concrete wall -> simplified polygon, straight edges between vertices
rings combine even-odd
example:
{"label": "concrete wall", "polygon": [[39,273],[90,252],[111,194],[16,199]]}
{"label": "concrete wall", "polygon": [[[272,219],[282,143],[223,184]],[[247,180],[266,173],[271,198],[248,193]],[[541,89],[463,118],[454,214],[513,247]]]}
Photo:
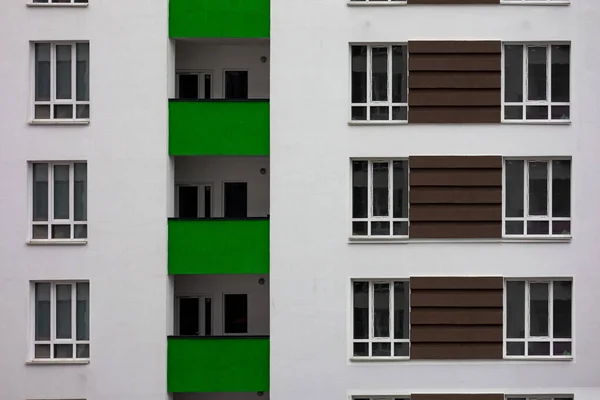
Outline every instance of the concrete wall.
{"label": "concrete wall", "polygon": [[[597,366],[600,354],[597,338],[600,327],[600,314],[592,310],[600,302],[597,235],[599,223],[600,186],[598,162],[600,114],[597,107],[600,78],[595,68],[600,62],[594,38],[600,37],[600,2],[575,0],[569,7],[533,6],[463,6],[347,7],[344,1],[326,0],[315,2],[271,2],[271,50],[271,396],[276,399],[297,400],[312,398],[343,400],[351,393],[372,394],[407,394],[413,391],[438,392],[574,393],[578,400],[592,400],[599,396],[600,378]],[[495,243],[367,244],[348,244],[351,196],[349,157],[405,157],[411,154],[458,155],[499,154],[510,156],[573,155],[573,243]],[[491,361],[471,362],[449,361],[349,362],[348,345],[350,330],[350,279],[362,277],[408,277],[412,275],[501,275],[513,277],[574,277],[574,362]],[[401,42],[411,40],[485,39],[511,41],[572,40],[572,124],[568,126],[534,125],[446,125],[348,126],[350,93],[349,42]]]}
{"label": "concrete wall", "polygon": [[[223,313],[224,294],[248,294],[248,335],[269,335],[269,276],[257,275],[177,275],[175,279],[175,298],[182,296],[193,296],[204,295],[212,297],[213,311],[213,335],[222,335],[224,326]],[[258,282],[261,278],[265,280],[263,286]],[[177,300],[175,300],[175,307],[177,307]],[[178,320],[176,316],[175,320],[176,325]]]}
{"label": "concrete wall", "polygon": [[[175,157],[175,184],[212,184],[213,217],[223,217],[223,182],[248,182],[248,217],[266,217],[269,213],[269,180],[270,170],[268,157]],[[259,171],[263,168],[267,171],[263,176]],[[177,203],[175,212],[177,216]]]}
{"label": "concrete wall", "polygon": [[[269,98],[269,42],[264,40],[226,40],[179,40],[176,44],[176,71],[212,71],[213,98],[224,98],[224,70],[248,70],[248,99],[256,98],[265,99]],[[263,56],[268,58],[264,64],[261,60]]]}
{"label": "concrete wall", "polygon": [[[0,76],[2,80],[0,116],[0,292],[0,386],[2,399],[166,400],[166,352],[168,286],[167,281],[167,190],[168,185],[167,128],[167,40],[168,2],[139,0],[91,1],[87,8],[26,7],[27,0],[2,1],[0,30],[1,44]],[[88,201],[89,243],[81,246],[26,246],[29,228],[27,160],[88,160]],[[91,360],[89,365],[26,365],[30,352],[30,280],[82,279],[90,281],[90,319]],[[30,40],[90,40],[90,83],[91,123],[87,126],[31,126],[27,124],[31,107]]]}

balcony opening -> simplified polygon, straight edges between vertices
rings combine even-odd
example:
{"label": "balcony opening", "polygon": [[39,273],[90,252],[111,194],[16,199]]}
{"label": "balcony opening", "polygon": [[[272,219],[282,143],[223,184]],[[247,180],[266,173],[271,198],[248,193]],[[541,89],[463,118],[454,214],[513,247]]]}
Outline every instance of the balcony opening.
{"label": "balcony opening", "polygon": [[173,393],[173,400],[269,400],[269,392],[257,391],[259,392],[239,392],[203,393]]}

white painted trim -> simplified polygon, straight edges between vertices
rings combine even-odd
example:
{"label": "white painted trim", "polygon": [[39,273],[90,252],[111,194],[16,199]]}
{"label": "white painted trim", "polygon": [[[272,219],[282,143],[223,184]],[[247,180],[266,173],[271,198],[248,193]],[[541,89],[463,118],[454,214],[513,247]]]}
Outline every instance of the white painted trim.
{"label": "white painted trim", "polygon": [[399,6],[404,6],[408,5],[406,1],[394,1],[388,0],[386,1],[347,1],[346,5],[349,6],[353,7],[358,6],[358,7],[373,6],[386,6],[390,7]]}
{"label": "white painted trim", "polygon": [[86,240],[77,239],[71,240],[63,240],[49,239],[45,240],[41,239],[33,239],[26,241],[26,245],[85,245],[89,242]]}
{"label": "white painted trim", "polygon": [[46,8],[50,7],[51,8],[55,7],[60,8],[86,8],[90,5],[87,3],[27,3],[26,5],[27,7],[36,8]]}
{"label": "white painted trim", "polygon": [[354,126],[358,126],[379,125],[407,125],[408,121],[395,120],[389,121],[354,121],[350,120],[352,121],[348,121],[348,125]]}
{"label": "white painted trim", "polygon": [[347,239],[349,244],[380,244],[384,243],[391,244],[418,244],[451,243],[570,243],[572,240],[572,236],[521,237],[496,239],[414,239],[395,237],[386,237],[382,236],[378,237],[356,236],[351,236]]}
{"label": "white painted trim", "polygon": [[559,0],[555,1],[549,0],[500,0],[500,4],[505,5],[509,5],[532,6],[568,6],[571,4],[570,0]]}
{"label": "white painted trim", "polygon": [[26,365],[86,365],[90,364],[90,359],[32,359],[25,362]]}

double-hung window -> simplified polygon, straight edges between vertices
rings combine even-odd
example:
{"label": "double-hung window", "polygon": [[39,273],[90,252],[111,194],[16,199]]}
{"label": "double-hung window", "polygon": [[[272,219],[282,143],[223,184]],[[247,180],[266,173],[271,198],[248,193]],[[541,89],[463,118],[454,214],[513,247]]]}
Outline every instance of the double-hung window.
{"label": "double-hung window", "polygon": [[36,162],[32,164],[32,207],[31,240],[74,240],[87,238],[87,164],[83,162],[73,162],[40,163]]}
{"label": "double-hung window", "polygon": [[85,121],[89,119],[90,113],[89,90],[89,43],[85,42],[73,43],[63,42],[55,43],[34,43],[34,99],[33,120],[71,121],[80,120]]}
{"label": "double-hung window", "polygon": [[33,359],[89,359],[90,344],[89,325],[90,302],[89,293],[89,282],[33,282],[34,318],[33,324],[34,330]]}
{"label": "double-hung window", "polygon": [[409,340],[409,281],[371,281],[357,280],[352,282],[353,312],[352,357],[361,358],[378,358],[383,357],[408,358],[410,345]]}
{"label": "double-hung window", "polygon": [[396,122],[407,121],[408,106],[407,101],[407,45],[351,45],[351,121],[381,121]]}
{"label": "double-hung window", "polygon": [[572,280],[535,280],[506,280],[505,305],[505,357],[557,357],[572,357]]}
{"label": "double-hung window", "polygon": [[504,59],[503,78],[503,121],[568,121],[570,117],[570,44],[505,44],[503,55]]}
{"label": "double-hung window", "polygon": [[532,159],[528,160],[508,159],[505,162],[505,177],[504,236],[543,236],[569,237],[571,233],[571,159]]}
{"label": "double-hung window", "polygon": [[352,236],[408,236],[408,212],[409,208],[408,201],[408,160],[394,159],[396,160],[353,160],[351,164],[352,172]]}

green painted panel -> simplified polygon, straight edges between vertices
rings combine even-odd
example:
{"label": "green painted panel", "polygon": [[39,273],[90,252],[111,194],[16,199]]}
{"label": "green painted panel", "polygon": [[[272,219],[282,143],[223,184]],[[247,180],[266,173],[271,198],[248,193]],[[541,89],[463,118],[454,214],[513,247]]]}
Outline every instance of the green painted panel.
{"label": "green painted panel", "polygon": [[254,392],[261,391],[265,392],[269,390],[269,338],[168,338],[168,345],[167,388],[168,392]]}
{"label": "green painted panel", "polygon": [[169,101],[169,155],[265,156],[269,154],[269,134],[270,118],[269,101]]}
{"label": "green painted panel", "polygon": [[172,219],[168,222],[169,233],[168,242],[168,274],[269,274],[269,221],[264,219],[231,220],[215,219],[182,220]]}
{"label": "green painted panel", "polygon": [[270,0],[169,0],[169,34],[171,38],[268,38],[270,30]]}

